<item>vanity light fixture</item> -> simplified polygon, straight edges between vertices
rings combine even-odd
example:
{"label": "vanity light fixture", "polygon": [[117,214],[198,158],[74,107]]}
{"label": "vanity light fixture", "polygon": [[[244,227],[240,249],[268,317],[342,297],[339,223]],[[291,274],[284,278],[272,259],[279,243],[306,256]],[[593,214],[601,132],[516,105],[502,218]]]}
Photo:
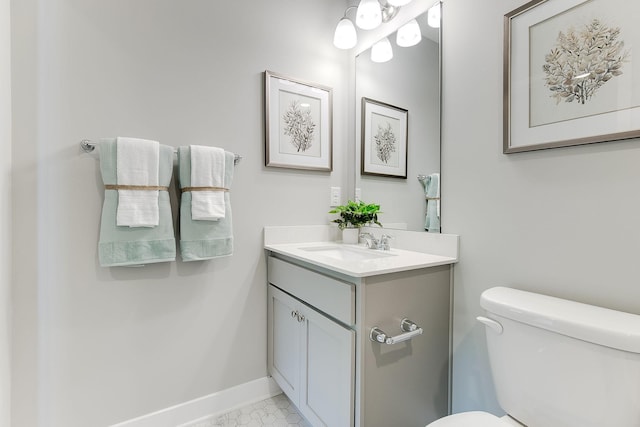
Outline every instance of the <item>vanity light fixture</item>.
{"label": "vanity light fixture", "polygon": [[432,6],[428,9],[427,16],[427,22],[430,27],[435,28],[439,28],[441,19],[441,3],[438,1]]}
{"label": "vanity light fixture", "polygon": [[335,30],[333,43],[337,48],[342,49],[350,49],[354,47],[357,43],[357,35],[355,27],[352,21],[347,18],[347,12],[352,9],[356,9],[356,6],[351,6],[346,9],[343,17],[338,23]]}
{"label": "vanity light fixture", "polygon": [[[366,30],[374,29],[383,23],[388,22],[396,16],[400,8],[400,7],[389,0],[360,0],[356,14],[356,25],[360,28]],[[400,0],[406,4],[412,0]]]}
{"label": "vanity light fixture", "polygon": [[390,22],[397,14],[401,5],[408,4],[411,0],[360,0],[358,6],[349,6],[345,11],[344,15],[338,23],[334,33],[334,46],[340,49],[352,49],[357,43],[357,33],[352,21],[347,16],[347,12],[351,9],[356,9],[355,25],[361,29],[366,30],[375,29],[383,23]]}
{"label": "vanity light fixture", "polygon": [[388,38],[385,37],[381,40],[377,42],[372,46],[371,51],[371,61],[378,63],[387,62],[393,58],[393,52],[391,44]]}
{"label": "vanity light fixture", "polygon": [[382,22],[382,9],[378,0],[361,0],[357,8],[356,17],[356,24],[360,29],[369,30],[378,27]]}
{"label": "vanity light fixture", "polygon": [[392,4],[387,0],[378,0],[381,2],[382,18],[382,23],[386,23],[393,19],[398,13],[401,7]]}
{"label": "vanity light fixture", "polygon": [[415,18],[406,24],[399,28],[396,35],[396,42],[398,46],[403,47],[408,47],[413,46],[417,44],[421,41],[422,37],[420,27]]}

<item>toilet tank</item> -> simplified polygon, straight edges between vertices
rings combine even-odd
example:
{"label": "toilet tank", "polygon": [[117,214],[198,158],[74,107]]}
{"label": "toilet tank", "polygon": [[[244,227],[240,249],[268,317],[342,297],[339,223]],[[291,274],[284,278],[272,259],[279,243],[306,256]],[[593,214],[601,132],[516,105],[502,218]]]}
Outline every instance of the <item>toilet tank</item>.
{"label": "toilet tank", "polygon": [[506,412],[521,423],[529,427],[640,427],[640,316],[538,294],[497,286],[486,291],[481,296],[481,305],[486,311],[486,317],[498,323],[485,320],[487,341],[489,358],[499,404]]}

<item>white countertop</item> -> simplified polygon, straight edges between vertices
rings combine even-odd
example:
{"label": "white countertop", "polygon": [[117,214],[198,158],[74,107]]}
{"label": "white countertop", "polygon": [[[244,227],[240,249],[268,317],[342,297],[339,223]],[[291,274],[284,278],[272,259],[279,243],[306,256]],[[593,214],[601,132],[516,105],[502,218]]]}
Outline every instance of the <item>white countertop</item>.
{"label": "white countertop", "polygon": [[[413,251],[398,249],[393,249],[386,251],[368,249],[361,245],[344,245],[339,242],[320,241],[316,242],[285,243],[279,244],[265,244],[265,249],[270,251],[354,277],[363,277],[443,265],[458,262],[456,257],[436,255]],[[341,246],[356,253],[360,252],[369,253],[373,256],[380,256],[372,259],[352,259],[348,260],[340,259],[327,255],[328,252],[313,249],[329,248],[330,246],[337,247]]]}

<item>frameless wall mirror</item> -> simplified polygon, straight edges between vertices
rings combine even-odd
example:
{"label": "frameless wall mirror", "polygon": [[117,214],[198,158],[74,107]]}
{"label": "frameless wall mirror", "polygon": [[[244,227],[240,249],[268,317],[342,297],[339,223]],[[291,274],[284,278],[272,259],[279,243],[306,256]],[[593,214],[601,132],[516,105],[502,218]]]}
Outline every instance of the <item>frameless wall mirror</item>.
{"label": "frameless wall mirror", "polygon": [[[407,22],[420,28],[419,43],[408,46],[400,46],[416,42],[405,40],[414,37],[409,33],[403,35],[401,28],[387,37],[380,48],[375,44],[355,57],[355,145],[355,193],[362,201],[380,203],[383,213],[380,218],[385,228],[407,229],[413,231],[425,231],[427,204],[425,186],[420,178],[440,172],[440,50],[441,40],[440,15],[437,24],[428,25],[429,12],[425,12]],[[378,57],[378,49],[382,50],[382,58]],[[439,11],[442,4],[436,3]]]}

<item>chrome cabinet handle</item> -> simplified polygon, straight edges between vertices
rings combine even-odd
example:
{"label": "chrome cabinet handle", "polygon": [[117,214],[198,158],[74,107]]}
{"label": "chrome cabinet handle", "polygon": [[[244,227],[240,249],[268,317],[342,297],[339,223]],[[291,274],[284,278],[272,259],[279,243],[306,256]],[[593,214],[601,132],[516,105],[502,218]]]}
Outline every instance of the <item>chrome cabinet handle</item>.
{"label": "chrome cabinet handle", "polygon": [[377,327],[375,327],[371,329],[370,334],[370,340],[374,342],[382,343],[386,343],[385,342],[387,338],[386,334],[380,329]]}
{"label": "chrome cabinet handle", "polygon": [[423,329],[407,318],[403,318],[400,323],[401,330],[404,332],[399,335],[393,336],[389,336],[378,327],[373,327],[370,332],[370,340],[374,342],[388,344],[386,345],[391,345],[409,340],[423,333]]}
{"label": "chrome cabinet handle", "polygon": [[306,318],[305,317],[305,316],[301,314],[296,310],[292,310],[291,315],[292,317],[297,319],[298,322],[304,322]]}

